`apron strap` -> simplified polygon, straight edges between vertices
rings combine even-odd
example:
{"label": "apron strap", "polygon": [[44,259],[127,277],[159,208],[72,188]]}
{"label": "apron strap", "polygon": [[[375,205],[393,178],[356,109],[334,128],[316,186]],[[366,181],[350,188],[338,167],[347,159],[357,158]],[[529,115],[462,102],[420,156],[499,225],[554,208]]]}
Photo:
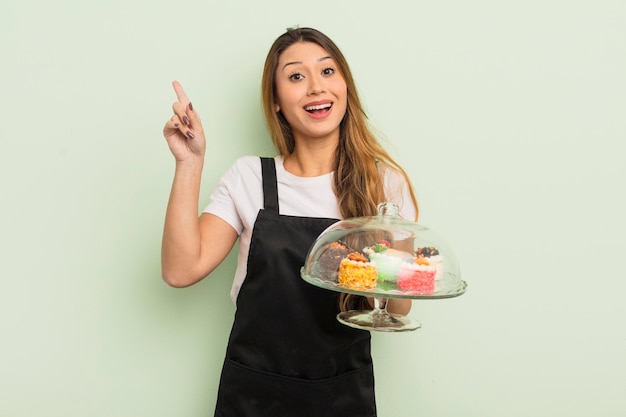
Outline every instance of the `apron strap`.
{"label": "apron strap", "polygon": [[271,212],[278,214],[279,212],[278,194],[277,187],[276,170],[274,158],[265,157],[261,157],[263,186],[264,198],[264,209]]}

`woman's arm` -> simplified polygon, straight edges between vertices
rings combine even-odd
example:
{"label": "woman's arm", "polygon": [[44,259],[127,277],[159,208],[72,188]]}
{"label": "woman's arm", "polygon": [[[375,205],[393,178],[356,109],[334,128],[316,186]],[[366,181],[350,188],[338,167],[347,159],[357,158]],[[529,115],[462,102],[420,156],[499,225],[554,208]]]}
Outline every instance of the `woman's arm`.
{"label": "woman's arm", "polygon": [[163,134],[176,161],[175,173],[167,208],[163,233],[161,259],[162,263],[162,275],[165,282],[174,287],[186,287],[199,281],[215,269],[223,260],[232,248],[237,238],[237,233],[228,223],[216,216],[207,214],[198,217],[199,196],[206,144],[201,121],[179,82],[172,83],[178,99],[172,106],[174,114],[164,127]]}
{"label": "woman's arm", "polygon": [[165,282],[174,287],[187,287],[199,281],[211,273],[226,257],[236,241],[238,234],[230,225],[219,217],[205,212],[199,218],[197,213],[198,199],[194,180],[188,178],[188,174],[176,174],[167,210],[162,243],[162,275]]}
{"label": "woman's arm", "polygon": [[387,305],[387,311],[393,314],[404,315],[408,314],[411,308],[412,304],[412,300],[408,299],[401,299],[393,298],[388,300]]}

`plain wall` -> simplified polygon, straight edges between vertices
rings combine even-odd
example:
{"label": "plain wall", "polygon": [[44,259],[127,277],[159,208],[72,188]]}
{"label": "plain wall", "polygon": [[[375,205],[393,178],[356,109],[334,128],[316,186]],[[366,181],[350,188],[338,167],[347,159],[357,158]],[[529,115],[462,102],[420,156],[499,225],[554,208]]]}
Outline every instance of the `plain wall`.
{"label": "plain wall", "polygon": [[373,334],[379,416],[529,417],[626,416],[626,325],[624,254],[626,227],[624,143],[626,139],[626,4],[622,1],[393,1],[381,2],[322,0],[311,2],[234,0],[159,2],[149,1],[3,0],[0,10],[0,174],[1,186],[0,417],[99,417],[212,416],[218,379],[234,308],[228,296],[236,258],[232,255],[211,277],[188,289],[170,289],[160,278],[160,240],[174,164],[161,132],[175,98],[170,82],[179,79],[202,117],[209,142],[201,195],[202,207],[219,177],[239,155],[274,155],[261,115],[259,87],[262,64],[271,42],[289,26],[314,26],[332,37],[347,55],[372,124],[384,134],[383,141],[412,177],[421,207],[420,222],[444,235],[460,259],[468,293],[455,299],[415,301],[411,315],[423,322],[420,330],[399,334]]}

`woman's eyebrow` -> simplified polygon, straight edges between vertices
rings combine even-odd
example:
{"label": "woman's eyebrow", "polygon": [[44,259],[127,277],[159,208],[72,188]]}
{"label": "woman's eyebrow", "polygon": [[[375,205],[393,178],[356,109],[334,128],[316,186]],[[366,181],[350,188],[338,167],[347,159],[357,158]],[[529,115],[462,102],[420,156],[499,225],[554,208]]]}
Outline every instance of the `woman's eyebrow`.
{"label": "woman's eyebrow", "polygon": [[[303,64],[303,61],[294,61],[286,63],[283,67],[283,71],[287,66],[292,65],[299,65]],[[322,62],[329,59],[333,59],[332,58],[331,56],[325,56],[317,59],[318,62]]]}

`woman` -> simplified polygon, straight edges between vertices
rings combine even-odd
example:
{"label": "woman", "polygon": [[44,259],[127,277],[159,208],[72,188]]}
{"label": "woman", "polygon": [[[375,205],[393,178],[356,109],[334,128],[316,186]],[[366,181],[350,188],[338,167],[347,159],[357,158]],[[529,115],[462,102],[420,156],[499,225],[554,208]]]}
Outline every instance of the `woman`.
{"label": "woman", "polygon": [[[179,83],[173,82],[178,99],[173,105],[174,115],[164,126],[164,135],[176,160],[176,169],[165,221],[162,250],[162,269],[164,280],[171,286],[184,287],[195,283],[211,273],[223,260],[239,238],[238,264],[231,295],[237,307],[222,372],[215,416],[376,416],[369,332],[343,326],[334,319],[339,309],[361,308],[369,302],[361,297],[347,297],[306,284],[299,276],[307,251],[319,234],[338,219],[376,214],[376,206],[384,200],[400,204],[402,217],[417,219],[417,205],[410,182],[405,173],[381,147],[370,131],[346,60],[333,42],[319,31],[308,28],[289,29],[275,41],[267,55],[262,82],[263,104],[268,127],[279,154],[276,158],[242,157],[227,171],[212,194],[209,205],[198,219],[197,211],[205,149],[205,139],[200,119]],[[392,312],[405,314],[410,307],[410,300],[391,300],[387,307]]]}

